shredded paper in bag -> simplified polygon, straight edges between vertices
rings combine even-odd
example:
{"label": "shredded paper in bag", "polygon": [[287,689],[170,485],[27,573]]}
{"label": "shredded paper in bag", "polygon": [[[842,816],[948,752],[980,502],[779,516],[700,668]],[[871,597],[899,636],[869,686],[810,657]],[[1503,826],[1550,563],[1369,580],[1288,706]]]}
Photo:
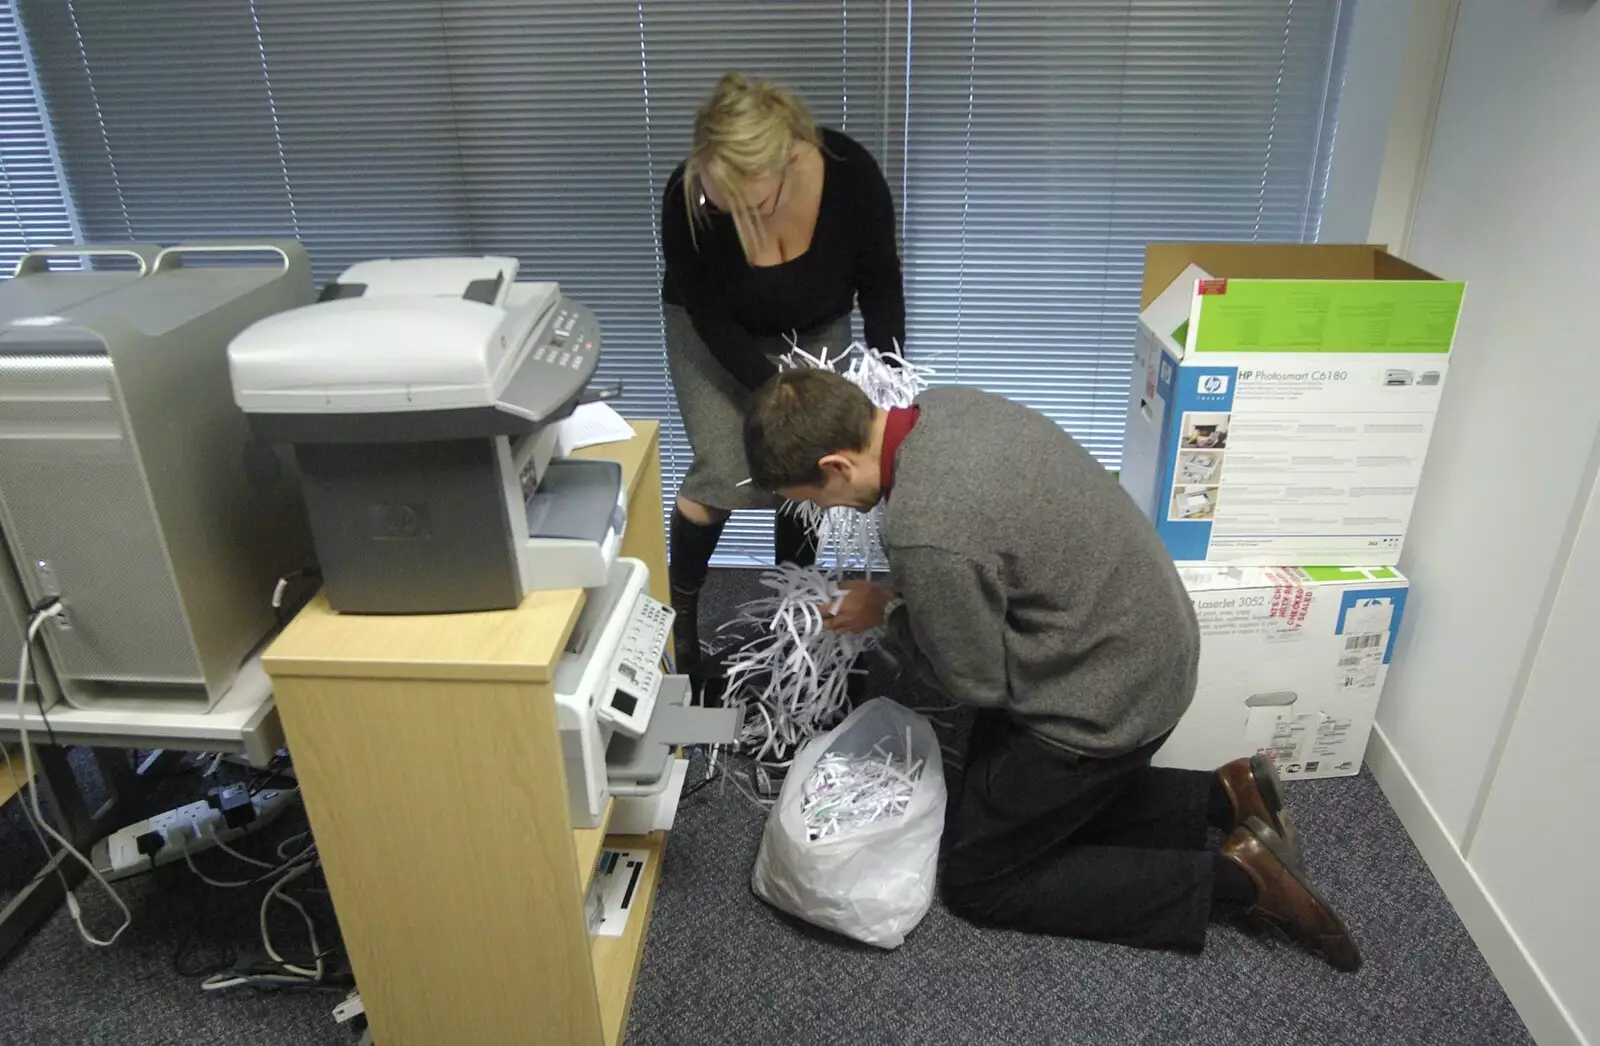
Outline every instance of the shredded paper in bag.
{"label": "shredded paper in bag", "polygon": [[802,807],[808,838],[813,841],[864,827],[886,819],[903,816],[907,811],[922,771],[922,761],[911,759],[912,745],[908,727],[902,763],[898,763],[882,742],[869,754],[857,756],[831,751],[822,756],[805,779]]}

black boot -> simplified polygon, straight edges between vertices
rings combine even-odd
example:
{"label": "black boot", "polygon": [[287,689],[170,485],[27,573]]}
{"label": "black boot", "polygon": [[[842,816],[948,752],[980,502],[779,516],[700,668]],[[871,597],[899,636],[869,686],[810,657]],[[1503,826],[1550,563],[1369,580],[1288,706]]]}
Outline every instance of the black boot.
{"label": "black boot", "polygon": [[710,524],[698,524],[675,508],[671,518],[669,540],[669,581],[672,605],[675,612],[674,633],[674,667],[679,674],[694,675],[700,666],[701,656],[698,628],[699,596],[709,571],[709,563],[727,519]]}
{"label": "black boot", "polygon": [[804,567],[814,566],[817,556],[817,533],[791,512],[779,508],[775,515],[774,534],[774,556],[776,564],[791,563]]}

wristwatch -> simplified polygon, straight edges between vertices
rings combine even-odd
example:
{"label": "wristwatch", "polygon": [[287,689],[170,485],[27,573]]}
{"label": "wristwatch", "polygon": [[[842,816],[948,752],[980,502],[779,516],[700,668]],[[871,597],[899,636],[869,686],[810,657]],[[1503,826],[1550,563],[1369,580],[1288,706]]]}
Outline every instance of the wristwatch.
{"label": "wristwatch", "polygon": [[898,595],[894,595],[885,605],[883,623],[887,625],[894,612],[899,609],[905,607],[905,600]]}

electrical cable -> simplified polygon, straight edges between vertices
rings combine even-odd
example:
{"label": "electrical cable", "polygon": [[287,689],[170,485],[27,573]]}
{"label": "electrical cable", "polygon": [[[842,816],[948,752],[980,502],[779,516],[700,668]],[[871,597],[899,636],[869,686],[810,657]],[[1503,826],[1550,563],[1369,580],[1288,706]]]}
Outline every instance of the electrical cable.
{"label": "electrical cable", "polygon": [[[302,839],[309,839],[311,831],[307,830],[292,835],[280,842],[275,851],[280,861],[290,861],[291,857],[283,852],[290,844]],[[296,851],[296,856],[308,847],[302,847],[301,851]]]}
{"label": "electrical cable", "polygon": [[[35,701],[37,710],[44,725],[52,746],[61,747],[50,722],[45,707],[42,687],[35,692]],[[30,610],[30,615],[37,615],[60,603],[59,597],[50,597],[36,603]]]}
{"label": "electrical cable", "polygon": [[47,622],[65,612],[65,606],[56,598],[30,615],[18,664],[16,700],[18,730],[28,785],[25,813],[31,803],[32,811],[27,815],[37,831],[49,835],[62,849],[80,863],[111,899],[122,914],[122,922],[109,938],[103,940],[95,936],[85,925],[78,900],[62,875],[65,903],[80,935],[86,943],[98,947],[110,947],[132,923],[132,914],[127,904],[88,858],[78,851],[67,838],[48,824],[39,802],[31,744],[28,734],[25,704],[27,683],[30,677],[31,650],[39,632]]}
{"label": "electrical cable", "polygon": [[679,798],[680,803],[697,793],[721,778],[715,756],[715,750],[717,746],[707,746],[707,770],[704,779],[682,792]]}
{"label": "electrical cable", "polygon": [[[201,986],[203,990],[212,991],[244,985],[286,987],[290,986],[315,987],[321,983],[326,971],[324,959],[342,946],[323,950],[317,935],[315,922],[300,900],[285,892],[289,885],[319,867],[314,842],[309,843],[278,865],[270,865],[232,850],[213,836],[212,840],[228,853],[269,869],[260,876],[241,880],[220,880],[204,874],[194,862],[192,852],[185,847],[183,854],[190,871],[204,882],[218,888],[239,889],[271,881],[258,909],[258,926],[264,950],[282,969],[282,973],[261,973],[222,969],[211,975]],[[298,912],[306,925],[314,967],[295,965],[278,952],[272,940],[267,919],[273,901],[284,903]],[[281,856],[290,844],[311,834],[307,830],[279,842],[276,852]],[[187,938],[174,956],[175,968],[180,968],[189,943]]]}
{"label": "electrical cable", "polygon": [[250,879],[231,881],[215,880],[200,871],[192,860],[192,852],[185,847],[182,851],[186,862],[197,877],[208,884],[220,888],[243,888],[274,880],[284,873],[307,862],[310,857],[315,857],[315,845],[311,844],[280,864],[273,866],[262,874]]}
{"label": "electrical cable", "polygon": [[291,765],[291,761],[286,754],[281,752],[274,755],[267,765],[254,774],[247,786],[247,791],[249,795],[253,796],[268,786],[275,777],[280,776],[282,768]]}
{"label": "electrical cable", "polygon": [[260,868],[271,869],[281,867],[283,859],[277,864],[249,856],[237,850],[212,832],[210,838],[217,848],[243,862]]}
{"label": "electrical cable", "polygon": [[228,881],[215,879],[202,872],[194,863],[192,853],[186,846],[182,851],[184,860],[193,874],[203,882],[217,888],[242,888],[257,884],[257,879]]}
{"label": "electrical cable", "polygon": [[268,600],[280,629],[287,624],[288,616],[285,612],[285,596],[291,582],[301,578],[312,581],[320,581],[322,576],[320,568],[316,566],[309,566],[289,572],[278,579]]}
{"label": "electrical cable", "polygon": [[[278,880],[268,891],[262,902],[259,915],[260,930],[263,944],[268,955],[288,972],[321,981],[325,971],[325,965],[314,922],[302,904],[294,898],[282,892],[287,885],[312,870],[313,865],[307,864],[290,872]],[[289,905],[299,912],[306,926],[312,953],[315,958],[315,967],[311,969],[292,965],[277,952],[271,940],[266,916],[274,898]]]}

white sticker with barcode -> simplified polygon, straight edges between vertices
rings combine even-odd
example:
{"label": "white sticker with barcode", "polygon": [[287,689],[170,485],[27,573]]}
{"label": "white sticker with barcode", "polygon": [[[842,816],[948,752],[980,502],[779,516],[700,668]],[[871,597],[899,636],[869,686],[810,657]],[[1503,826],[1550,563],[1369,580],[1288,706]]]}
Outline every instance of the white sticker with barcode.
{"label": "white sticker with barcode", "polygon": [[1343,637],[1343,647],[1335,675],[1336,686],[1341,689],[1354,689],[1371,688],[1377,686],[1383,668],[1388,639],[1388,632],[1369,632],[1365,633],[1348,633]]}
{"label": "white sticker with barcode", "polygon": [[1394,608],[1393,600],[1387,597],[1373,597],[1358,600],[1344,612],[1342,624],[1344,634],[1361,634],[1382,633],[1390,630],[1393,618]]}
{"label": "white sticker with barcode", "polygon": [[1291,704],[1255,706],[1248,709],[1246,725],[1246,742],[1251,751],[1269,756],[1280,769],[1299,764],[1307,734],[1314,724],[1312,715],[1296,715]]}

